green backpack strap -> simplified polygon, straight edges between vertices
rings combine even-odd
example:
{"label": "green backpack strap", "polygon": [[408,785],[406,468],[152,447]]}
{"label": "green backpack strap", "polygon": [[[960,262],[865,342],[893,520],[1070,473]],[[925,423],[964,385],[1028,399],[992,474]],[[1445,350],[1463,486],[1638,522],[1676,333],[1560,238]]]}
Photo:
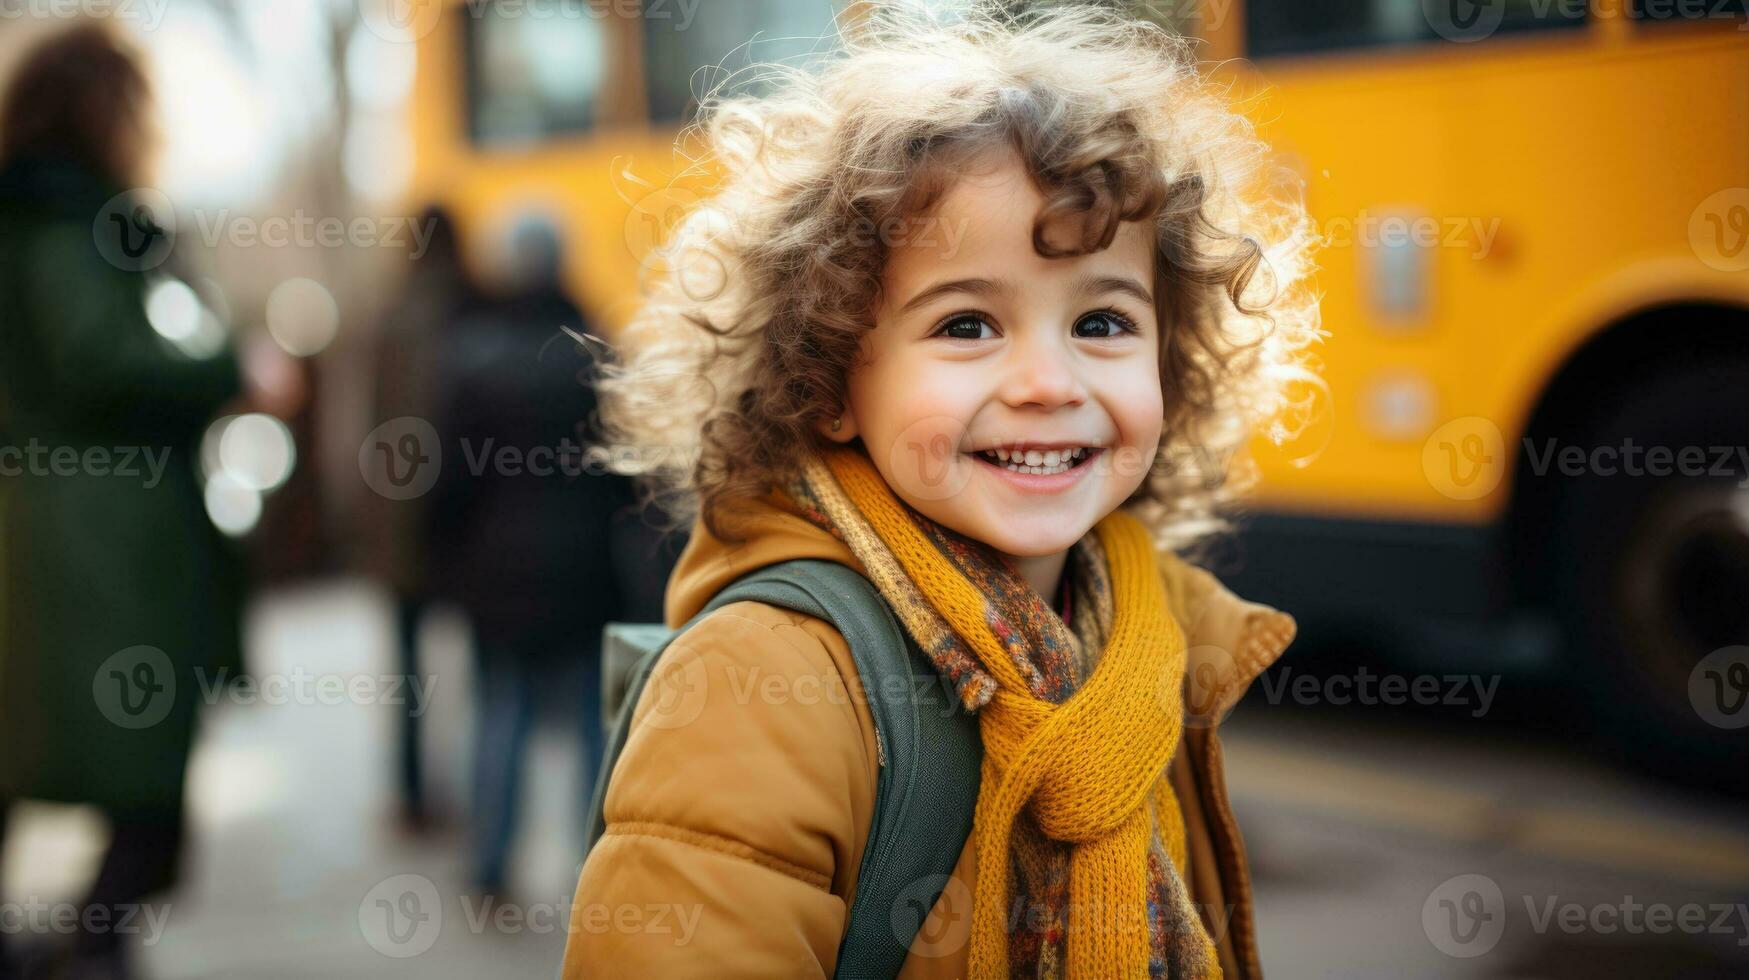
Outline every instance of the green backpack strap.
{"label": "green backpack strap", "polygon": [[903,630],[873,584],[849,567],[825,560],[799,559],[760,568],[720,591],[700,613],[678,630],[643,635],[650,649],[632,673],[596,784],[587,838],[591,848],[606,826],[602,810],[609,776],[626,738],[637,699],[667,644],[706,615],[728,603],[751,599],[830,621],[847,640],[875,726],[880,759],[874,813],[834,974],[846,978],[882,978],[896,976],[919,929],[945,886],[971,832],[981,769],[982,746],[975,718],[964,711],[954,691]]}

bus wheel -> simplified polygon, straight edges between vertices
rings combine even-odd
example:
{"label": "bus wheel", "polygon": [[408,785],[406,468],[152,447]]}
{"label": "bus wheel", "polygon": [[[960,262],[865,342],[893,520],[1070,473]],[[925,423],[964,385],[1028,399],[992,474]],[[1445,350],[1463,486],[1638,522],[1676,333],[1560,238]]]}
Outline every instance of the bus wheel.
{"label": "bus wheel", "polygon": [[1557,612],[1566,626],[1567,652],[1563,665],[1587,706],[1600,745],[1629,762],[1691,784],[1739,794],[1749,793],[1749,488],[1749,358],[1668,368],[1620,395],[1579,442],[1584,462],[1565,466],[1559,453],[1576,462],[1580,458],[1557,443],[1543,478],[1560,479],[1552,531]]}

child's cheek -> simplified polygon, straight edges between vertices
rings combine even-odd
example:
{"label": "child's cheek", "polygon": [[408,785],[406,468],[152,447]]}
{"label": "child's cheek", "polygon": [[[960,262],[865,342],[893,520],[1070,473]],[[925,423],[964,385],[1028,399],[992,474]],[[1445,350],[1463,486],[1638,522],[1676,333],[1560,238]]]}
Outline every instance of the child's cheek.
{"label": "child's cheek", "polygon": [[971,462],[964,454],[965,436],[978,407],[966,380],[940,367],[922,363],[903,380],[894,380],[892,416],[899,426],[888,452],[895,490],[913,505],[949,499],[963,490],[972,477]]}
{"label": "child's cheek", "polygon": [[963,455],[969,425],[979,404],[975,386],[952,369],[966,365],[946,365],[915,359],[900,365],[900,359],[887,359],[882,371],[871,364],[863,376],[852,381],[859,425],[874,463],[901,498],[914,505],[946,500],[963,490],[971,475],[970,460]]}
{"label": "child's cheek", "polygon": [[1125,496],[1141,485],[1153,463],[1163,434],[1165,401],[1157,368],[1150,367],[1147,371],[1131,370],[1115,376],[1105,399],[1120,439],[1118,451],[1112,462]]}

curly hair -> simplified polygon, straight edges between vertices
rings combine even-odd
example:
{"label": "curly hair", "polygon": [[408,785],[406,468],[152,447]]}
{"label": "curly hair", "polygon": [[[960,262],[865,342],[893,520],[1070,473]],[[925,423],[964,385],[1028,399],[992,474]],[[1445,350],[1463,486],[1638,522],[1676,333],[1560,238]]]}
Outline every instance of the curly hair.
{"label": "curly hair", "polygon": [[[725,518],[736,500],[762,496],[791,475],[797,446],[817,444],[816,421],[837,416],[865,333],[871,329],[888,251],[874,230],[929,212],[969,158],[993,150],[1016,151],[1048,202],[1034,223],[1034,247],[1043,256],[1079,254],[1109,246],[1123,222],[1153,222],[1165,421],[1157,462],[1125,507],[1152,529],[1159,548],[1180,550],[1227,526],[1223,511],[1255,476],[1241,450],[1250,433],[1282,411],[1288,379],[1305,376],[1304,351],[1322,335],[1309,275],[1315,236],[1295,183],[1270,166],[1268,148],[1191,61],[1188,42],[1150,23],[1091,7],[1062,7],[1022,16],[985,2],[950,23],[893,3],[842,29],[844,52],[811,70],[771,67],[760,95],[713,93],[692,130],[719,180],[648,265],[647,300],[622,337],[624,358],[601,379],[603,449],[610,469],[635,476],[678,523],[698,516],[721,539],[738,539]],[[1065,217],[1080,221],[1078,242],[1049,245],[1043,229]]]}

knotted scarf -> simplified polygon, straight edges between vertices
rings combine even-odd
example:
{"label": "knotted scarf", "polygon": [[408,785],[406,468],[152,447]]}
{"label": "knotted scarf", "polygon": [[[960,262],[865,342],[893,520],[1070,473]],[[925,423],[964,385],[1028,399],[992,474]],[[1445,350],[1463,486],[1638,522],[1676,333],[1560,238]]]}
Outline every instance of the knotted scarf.
{"label": "knotted scarf", "polygon": [[970,976],[1219,978],[1217,952],[1189,899],[1180,871],[1186,864],[1185,832],[1167,771],[1181,734],[1185,640],[1171,613],[1149,535],[1137,520],[1120,510],[1105,517],[1069,551],[1073,598],[1072,630],[1004,556],[919,514],[896,497],[862,450],[852,445],[807,454],[797,479],[782,491],[799,513],[845,542],[913,638],[978,717],[985,754],[973,831],[979,857],[968,952]]}

